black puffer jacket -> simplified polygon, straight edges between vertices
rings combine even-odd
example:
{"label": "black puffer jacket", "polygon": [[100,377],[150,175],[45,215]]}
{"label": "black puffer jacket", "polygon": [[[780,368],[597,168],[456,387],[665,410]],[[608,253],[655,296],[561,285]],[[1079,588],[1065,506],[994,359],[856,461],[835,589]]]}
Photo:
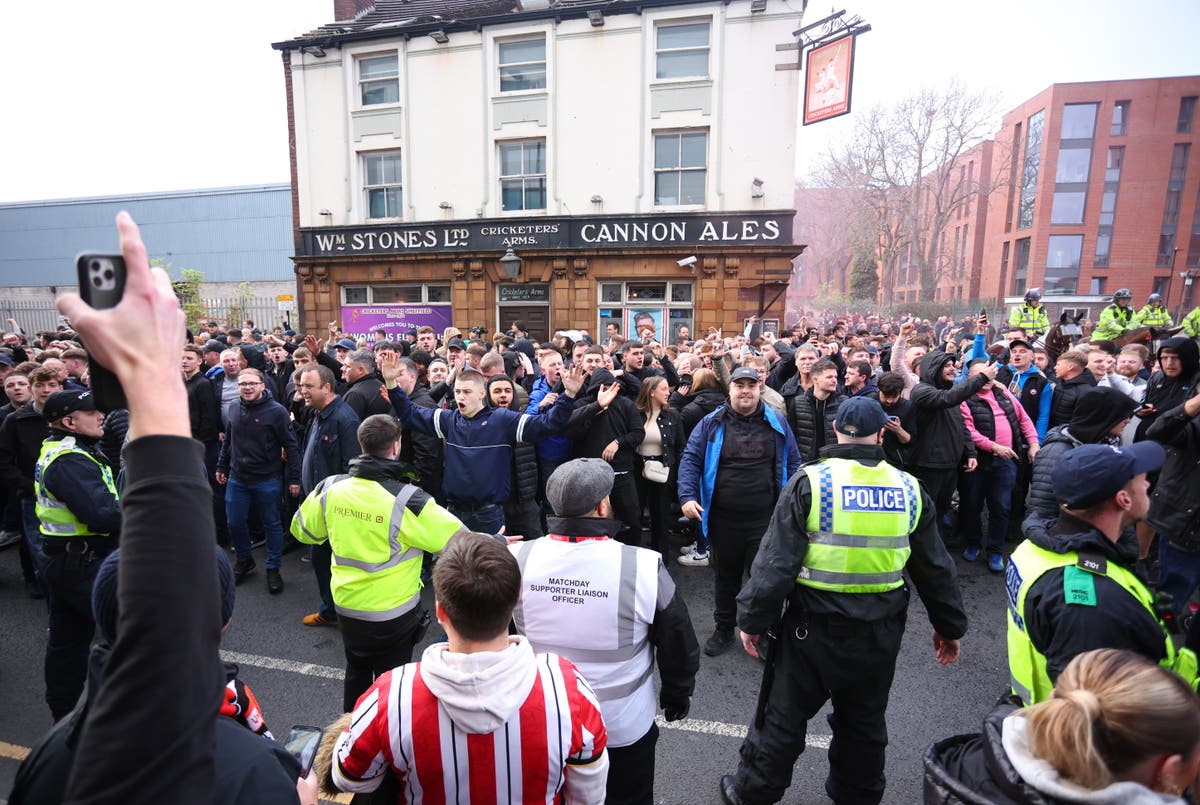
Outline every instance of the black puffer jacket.
{"label": "black puffer jacket", "polygon": [[1107,387],[1097,387],[1089,390],[1080,397],[1069,423],[1050,429],[1034,461],[1027,503],[1028,516],[1052,519],[1058,516],[1058,506],[1051,479],[1054,466],[1065,453],[1081,444],[1119,444],[1120,436],[1111,436],[1110,431],[1133,414],[1137,407],[1136,402],[1119,390]]}
{"label": "black puffer jacket", "polygon": [[708,414],[725,404],[727,396],[724,390],[716,388],[707,388],[689,396],[687,403],[682,408],[680,414],[685,440],[700,421]]}
{"label": "black puffer jacket", "polygon": [[607,445],[614,440],[618,443],[618,450],[609,463],[616,472],[628,472],[635,469],[636,451],[644,439],[644,417],[633,402],[623,394],[618,394],[607,409],[602,408],[595,399],[601,385],[610,385],[615,379],[607,369],[596,369],[589,380],[586,393],[580,395],[564,432],[571,438],[574,457],[599,458]]}
{"label": "black puffer jacket", "polygon": [[819,458],[819,447],[838,444],[833,427],[833,421],[842,402],[846,399],[845,395],[835,392],[823,401],[823,414],[824,443],[818,446],[815,436],[816,420],[816,411],[822,409],[822,401],[817,400],[811,388],[803,393],[798,393],[792,400],[788,418],[794,433],[802,462],[810,462]]}
{"label": "black puffer jacket", "polygon": [[1097,385],[1097,378],[1085,367],[1079,376],[1066,380],[1056,380],[1053,389],[1049,422],[1049,428],[1068,423],[1079,397]]}
{"label": "black puffer jacket", "polygon": [[910,443],[909,467],[936,469],[951,469],[959,467],[968,459],[976,456],[975,448],[966,430],[959,406],[962,402],[975,395],[988,381],[987,375],[980,374],[956,384],[942,378],[944,366],[954,357],[944,352],[931,352],[924,357],[919,366],[920,383],[912,390],[910,398],[920,425],[920,435]]}
{"label": "black puffer jacket", "polygon": [[926,750],[924,757],[924,805],[1057,805],[1061,800],[1050,797],[1031,787],[1020,776],[1005,752],[1002,742],[1003,720],[1020,708],[1005,703],[996,709],[984,720],[982,734],[959,735],[936,742]]}

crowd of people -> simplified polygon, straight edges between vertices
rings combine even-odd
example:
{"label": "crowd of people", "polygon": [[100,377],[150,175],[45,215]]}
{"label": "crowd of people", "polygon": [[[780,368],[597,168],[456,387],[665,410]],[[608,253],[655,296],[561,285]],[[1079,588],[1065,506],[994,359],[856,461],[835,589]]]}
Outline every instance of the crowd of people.
{"label": "crowd of people", "polygon": [[[156,652],[152,666],[191,658],[194,687],[153,730],[206,710],[268,744],[254,696],[216,656],[236,587],[258,577],[272,596],[285,591],[281,556],[302,548],[319,588],[302,623],[340,631],[346,659],[342,722],[331,727],[319,773],[304,776],[287,753],[240,750],[225,721],[159,743],[196,756],[176,782],[202,786],[179,802],[236,790],[230,779],[271,767],[253,801],[316,801],[317,784],[361,794],[383,790],[432,803],[463,786],[476,801],[652,802],[657,710],[669,721],[688,717],[699,660],[736,646],[764,660],[763,692],[736,770],[719,781],[726,802],[775,802],[784,795],[810,719],[832,700],[829,796],[839,804],[882,801],[887,705],[911,584],[926,604],[939,663],[955,662],[967,626],[953,558],[985,563],[1007,589],[1012,704],[988,718],[982,736],[937,744],[926,759],[930,802],[1057,802],[1071,786],[1179,793],[1197,778],[1200,709],[1188,685],[1159,697],[1157,717],[1183,719],[1177,730],[1108,726],[1083,760],[1059,746],[1064,739],[1130,717],[1110,701],[1195,680],[1200,628],[1188,602],[1200,584],[1200,416],[1198,331],[1162,337],[1173,324],[1154,297],[1135,315],[1123,290],[1083,339],[1056,348],[1036,289],[1005,323],[805,310],[787,332],[767,332],[753,316],[742,330],[660,333],[643,321],[636,332],[571,330],[539,343],[518,320],[502,331],[419,328],[351,337],[332,322],[320,334],[204,320],[187,331],[163,278],[151,274],[132,220],[118,220],[131,277],[123,309],[96,312],[71,297],[58,332],[26,333],[10,319],[1,352],[0,471],[6,482],[3,544],[17,544],[27,595],[47,600],[50,634],[45,661],[45,698],[57,727],[24,766],[11,802],[32,802],[51,778],[67,799],[100,784],[100,771],[76,772],[82,757],[104,751],[129,689],[153,670],[129,666]],[[701,645],[673,579],[710,567],[714,630]],[[189,553],[164,576],[180,581],[163,606],[206,609],[166,635],[148,608],[148,574]],[[105,410],[88,386],[96,360],[114,370],[126,388],[129,408]],[[152,540],[165,521],[187,526],[173,561]],[[435,620],[448,638],[412,655]],[[1128,337],[1138,327],[1155,327],[1153,349]],[[437,606],[424,610],[420,589],[432,581]],[[1114,675],[1143,681],[1109,694]],[[521,773],[496,774],[501,753]],[[119,792],[146,778],[127,770]],[[148,336],[121,315],[154,323]],[[1170,634],[1192,621],[1180,648]]]}

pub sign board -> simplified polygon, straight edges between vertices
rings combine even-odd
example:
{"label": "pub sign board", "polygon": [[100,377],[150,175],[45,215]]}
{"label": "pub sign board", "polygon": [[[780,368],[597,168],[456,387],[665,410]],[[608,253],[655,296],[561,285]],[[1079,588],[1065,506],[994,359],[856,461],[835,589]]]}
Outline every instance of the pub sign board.
{"label": "pub sign board", "polygon": [[512,219],[489,219],[341,227],[303,228],[300,256],[322,257],[339,255],[503,251],[507,249],[603,249],[608,248],[791,245],[793,210],[741,213],[695,213],[619,216],[551,217]]}

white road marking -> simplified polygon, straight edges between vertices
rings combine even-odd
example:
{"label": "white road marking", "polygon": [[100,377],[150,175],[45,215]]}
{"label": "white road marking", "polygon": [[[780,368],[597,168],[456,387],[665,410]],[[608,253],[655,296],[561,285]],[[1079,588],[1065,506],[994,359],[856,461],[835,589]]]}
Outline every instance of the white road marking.
{"label": "white road marking", "polygon": [[344,669],[310,663],[305,663],[289,660],[237,652],[222,650],[220,654],[222,660],[242,665],[286,671],[308,676],[340,680],[344,680]]}
{"label": "white road marking", "polygon": [[[225,661],[250,666],[291,672],[303,675],[338,680],[344,679],[344,669],[321,665],[231,651],[221,650],[221,658]],[[747,732],[747,726],[691,718],[669,723],[659,715],[655,721],[661,729],[671,729],[738,739],[743,739]],[[830,743],[830,736],[809,734],[806,739],[806,746],[827,749]]]}

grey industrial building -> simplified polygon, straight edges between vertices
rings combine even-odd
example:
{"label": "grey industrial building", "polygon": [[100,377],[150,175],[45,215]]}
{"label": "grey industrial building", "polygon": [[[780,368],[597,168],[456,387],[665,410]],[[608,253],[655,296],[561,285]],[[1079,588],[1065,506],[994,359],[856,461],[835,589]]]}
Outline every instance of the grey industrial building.
{"label": "grey industrial building", "polygon": [[216,304],[233,294],[240,283],[248,283],[254,298],[250,309],[264,319],[273,314],[276,296],[294,294],[296,288],[291,256],[294,252],[290,184],[274,184],[139,194],[20,202],[0,204],[0,318],[16,317],[26,329],[49,328],[56,322],[53,297],[76,288],[74,257],[80,251],[116,251],[117,243],[114,221],[117,212],[127,210],[139,224],[151,256],[170,266],[171,279],[179,281],[181,269],[196,269],[204,274],[203,296]]}

